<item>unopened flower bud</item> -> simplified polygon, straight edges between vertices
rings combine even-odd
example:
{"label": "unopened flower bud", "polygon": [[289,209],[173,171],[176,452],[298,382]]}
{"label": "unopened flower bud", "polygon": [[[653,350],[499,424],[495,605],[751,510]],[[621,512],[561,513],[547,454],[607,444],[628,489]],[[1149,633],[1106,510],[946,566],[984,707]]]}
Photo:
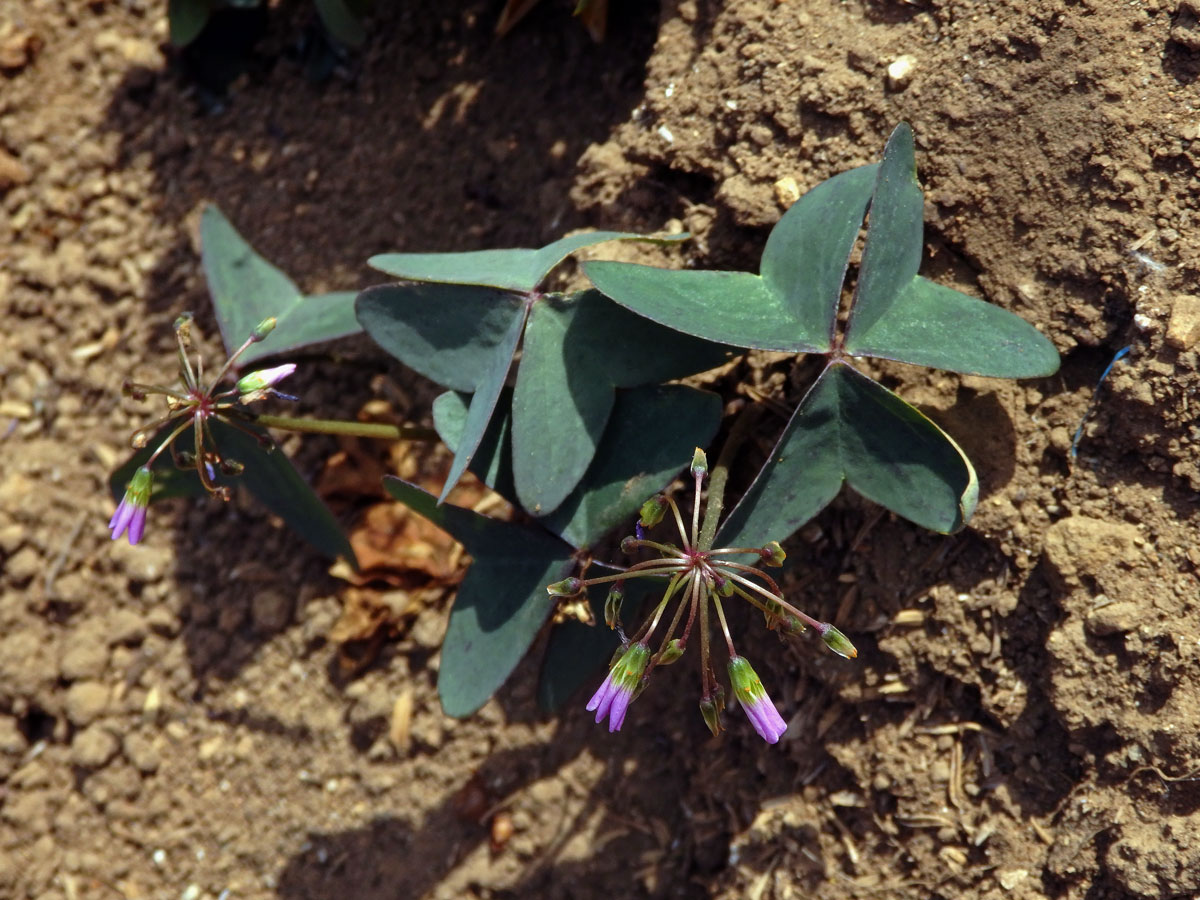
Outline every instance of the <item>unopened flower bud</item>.
{"label": "unopened flower bud", "polygon": [[236,460],[227,458],[222,458],[219,464],[220,471],[227,476],[237,476],[242,474],[244,470],[244,464]]}
{"label": "unopened flower bud", "polygon": [[729,597],[733,595],[734,591],[734,585],[733,580],[717,573],[714,577],[713,586],[716,591],[723,597]]}
{"label": "unopened flower bud", "polygon": [[277,321],[276,317],[268,317],[258,324],[254,330],[250,338],[251,342],[260,342],[266,338],[276,327]]}
{"label": "unopened flower bud", "polygon": [[620,621],[620,612],[624,597],[624,584],[621,580],[613,583],[605,600],[604,611],[605,622],[610,629],[615,629]]}
{"label": "unopened flower bud", "polygon": [[296,368],[295,364],[291,363],[249,373],[238,380],[236,388],[240,395],[239,399],[244,402],[250,402],[261,399],[271,393],[274,386],[294,372]]}
{"label": "unopened flower bud", "polygon": [[678,660],[684,654],[684,646],[677,637],[668,642],[659,655],[656,663],[663,666],[668,665]]}
{"label": "unopened flower bud", "polygon": [[638,539],[632,536],[627,536],[621,540],[620,548],[621,552],[627,555],[634,555],[637,551]]}
{"label": "unopened flower bud", "polygon": [[760,551],[764,565],[774,567],[778,567],[782,565],[786,558],[786,554],[778,541],[772,541],[765,545]]}
{"label": "unopened flower bud", "polygon": [[579,595],[584,590],[584,584],[582,580],[577,577],[572,576],[550,585],[547,588],[548,594],[553,597],[574,597]]}
{"label": "unopened flower bud", "polygon": [[697,447],[694,454],[690,469],[691,474],[695,478],[704,478],[708,473],[708,466],[706,454],[702,449]]}
{"label": "unopened flower bud", "polygon": [[818,628],[822,640],[829,649],[843,658],[851,659],[857,657],[857,650],[851,642],[839,629],[828,623],[822,623]]}
{"label": "unopened flower bud", "polygon": [[786,611],[782,605],[774,601],[764,601],[764,611],[767,627],[772,630],[781,630],[788,635],[802,634],[806,631],[806,627],[798,617]]}
{"label": "unopened flower bud", "polygon": [[724,690],[718,686],[711,696],[702,698],[699,705],[703,719],[713,735],[718,736],[722,730],[720,715],[724,708]]}
{"label": "unopened flower bud", "polygon": [[663,519],[668,507],[668,501],[662,493],[654,495],[641,506],[638,524],[646,528],[654,527]]}

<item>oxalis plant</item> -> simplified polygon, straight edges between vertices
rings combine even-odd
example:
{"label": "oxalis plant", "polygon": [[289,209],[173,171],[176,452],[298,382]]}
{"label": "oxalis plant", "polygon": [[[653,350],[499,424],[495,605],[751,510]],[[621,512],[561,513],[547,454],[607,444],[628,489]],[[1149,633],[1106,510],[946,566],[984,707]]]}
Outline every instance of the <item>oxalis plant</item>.
{"label": "oxalis plant", "polygon": [[[856,655],[847,637],[792,605],[773,578],[753,564],[781,564],[780,543],[820,511],[847,482],[864,496],[918,524],[946,534],[962,527],[976,505],[978,486],[970,461],[931,420],[856,367],[855,359],[874,357],[994,377],[1035,377],[1056,371],[1058,355],[1045,337],[1012,313],[920,277],[923,207],[910,128],[902,123],[889,139],[880,163],[845,172],[818,185],[789,209],[768,237],[759,273],[675,270],[596,260],[582,266],[594,288],[564,294],[547,289],[554,268],[574,250],[606,240],[648,239],[613,231],[570,236],[540,249],[376,256],[369,264],[403,281],[361,291],[305,298],[284,275],[252,251],[216,210],[206,211],[202,225],[205,269],[231,362],[222,370],[362,329],[399,361],[447,388],[433,406],[435,430],[455,456],[441,497],[389,476],[385,491],[461,541],[474,559],[457,592],[442,650],[438,691],[447,714],[473,713],[506,680],[551,616],[560,620],[548,639],[538,697],[555,708],[611,656],[610,671],[588,706],[615,731],[652,671],[677,659],[691,640],[700,642],[701,712],[714,732],[725,700],[711,661],[712,613],[724,639],[733,694],[765,740],[777,741],[785,725],[748,662],[735,650],[722,603],[735,597],[761,610],[769,627],[791,635],[811,629],[843,657]],[[250,412],[291,369],[279,366],[244,376],[232,386],[202,385],[181,344],[184,388],[167,390],[168,416],[113,482],[129,486],[111,528],[139,538],[150,490],[175,489],[177,470],[155,474],[167,455],[193,471],[189,482],[222,492],[234,476],[324,553],[349,556],[348,544],[325,508],[265,436],[267,428],[354,433],[394,439],[431,434],[382,426],[293,419]],[[824,355],[826,362],[750,487],[718,529],[727,472],[744,426],[735,426],[714,472],[701,525],[701,488],[708,466],[698,451],[688,472],[695,491],[689,520],[663,488],[678,474],[680,461],[713,439],[722,413],[718,396],[671,382],[728,360],[731,346]],[[519,509],[514,521],[498,521],[442,501],[468,468]],[[601,562],[604,546],[636,515],[635,535],[621,543],[632,563]],[[842,310],[849,259],[869,211],[865,243],[854,289]],[[650,609],[641,627],[626,635],[618,614],[622,604]],[[649,535],[664,519],[678,531],[678,543]],[[591,609],[604,605],[607,630],[593,626]],[[136,397],[156,388],[131,386]]]}

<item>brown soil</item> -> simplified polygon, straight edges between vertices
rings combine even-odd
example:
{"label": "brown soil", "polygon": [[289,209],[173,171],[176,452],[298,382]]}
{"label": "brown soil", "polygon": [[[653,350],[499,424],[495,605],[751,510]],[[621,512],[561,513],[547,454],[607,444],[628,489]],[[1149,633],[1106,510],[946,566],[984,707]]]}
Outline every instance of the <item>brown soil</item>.
{"label": "brown soil", "polygon": [[[595,47],[559,3],[544,3],[503,42],[491,38],[499,2],[378,3],[368,48],[315,87],[287,52],[309,4],[274,14],[250,72],[217,104],[180,75],[165,49],[164,3],[141,0],[6,0],[0,7],[0,622],[0,898],[59,898],[864,897],[1160,898],[1200,894],[1200,540],[1200,435],[1196,422],[1200,276],[1200,9],[1195,0],[673,0],[614,3],[608,42]],[[215,335],[193,239],[201,203],[216,201],[251,242],[311,290],[366,284],[363,260],[376,251],[539,245],[577,226],[658,228],[677,218],[696,238],[658,263],[752,268],[780,207],[775,183],[790,176],[802,190],[839,171],[875,159],[896,121],[913,123],[926,199],[927,274],[1034,320],[1065,355],[1059,376],[1018,385],[895,366],[879,373],[958,437],[979,467],[984,496],[969,529],[953,538],[928,534],[845,494],[789,544],[799,575],[790,590],[850,634],[863,652],[854,666],[747,630],[744,640],[792,726],[778,747],[764,746],[736,715],[719,740],[703,729],[688,665],[657,676],[617,736],[591,724],[579,701],[557,718],[536,709],[532,662],[474,718],[450,721],[438,709],[434,683],[446,602],[423,607],[357,678],[342,679],[329,635],[347,589],[299,541],[251,507],[182,502],[154,512],[148,541],[136,548],[108,542],[106,476],[147,409],[119,398],[122,377],[165,378],[172,368],[170,322],[188,308]],[[302,410],[331,414],[382,399],[414,421],[427,420],[431,388],[354,340],[305,364]],[[740,372],[787,405],[800,395],[789,361],[771,360]],[[1067,452],[1103,369],[1124,345],[1134,348],[1106,383],[1073,465]],[[336,445],[316,439],[298,444],[301,469],[315,475]],[[389,737],[396,700],[413,706],[408,740]],[[915,60],[909,78],[888,80],[888,66],[902,54]],[[489,830],[507,814],[514,835],[493,850]]]}

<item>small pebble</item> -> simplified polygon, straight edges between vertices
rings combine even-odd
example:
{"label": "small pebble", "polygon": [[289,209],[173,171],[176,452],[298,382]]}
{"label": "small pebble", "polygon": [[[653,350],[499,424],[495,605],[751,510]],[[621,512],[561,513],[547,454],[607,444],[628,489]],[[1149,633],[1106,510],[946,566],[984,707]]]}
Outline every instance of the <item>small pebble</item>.
{"label": "small pebble", "polygon": [[888,65],[886,72],[888,87],[894,91],[900,91],[907,87],[911,81],[917,61],[915,56],[905,54],[898,57]]}

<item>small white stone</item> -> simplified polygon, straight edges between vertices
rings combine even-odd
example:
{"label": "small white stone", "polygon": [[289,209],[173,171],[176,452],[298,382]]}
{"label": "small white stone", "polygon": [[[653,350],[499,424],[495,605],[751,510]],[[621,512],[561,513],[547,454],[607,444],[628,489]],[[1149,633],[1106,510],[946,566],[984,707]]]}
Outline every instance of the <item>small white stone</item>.
{"label": "small white stone", "polygon": [[898,57],[889,64],[886,71],[887,80],[889,88],[893,90],[903,90],[910,82],[917,63],[917,58],[907,53]]}
{"label": "small white stone", "polygon": [[657,132],[661,138],[669,144],[673,144],[674,138],[672,132],[668,129],[666,125],[660,125],[657,130]]}
{"label": "small white stone", "polygon": [[1139,330],[1144,332],[1150,330],[1153,325],[1153,320],[1144,314],[1138,313],[1133,318],[1134,325]]}

